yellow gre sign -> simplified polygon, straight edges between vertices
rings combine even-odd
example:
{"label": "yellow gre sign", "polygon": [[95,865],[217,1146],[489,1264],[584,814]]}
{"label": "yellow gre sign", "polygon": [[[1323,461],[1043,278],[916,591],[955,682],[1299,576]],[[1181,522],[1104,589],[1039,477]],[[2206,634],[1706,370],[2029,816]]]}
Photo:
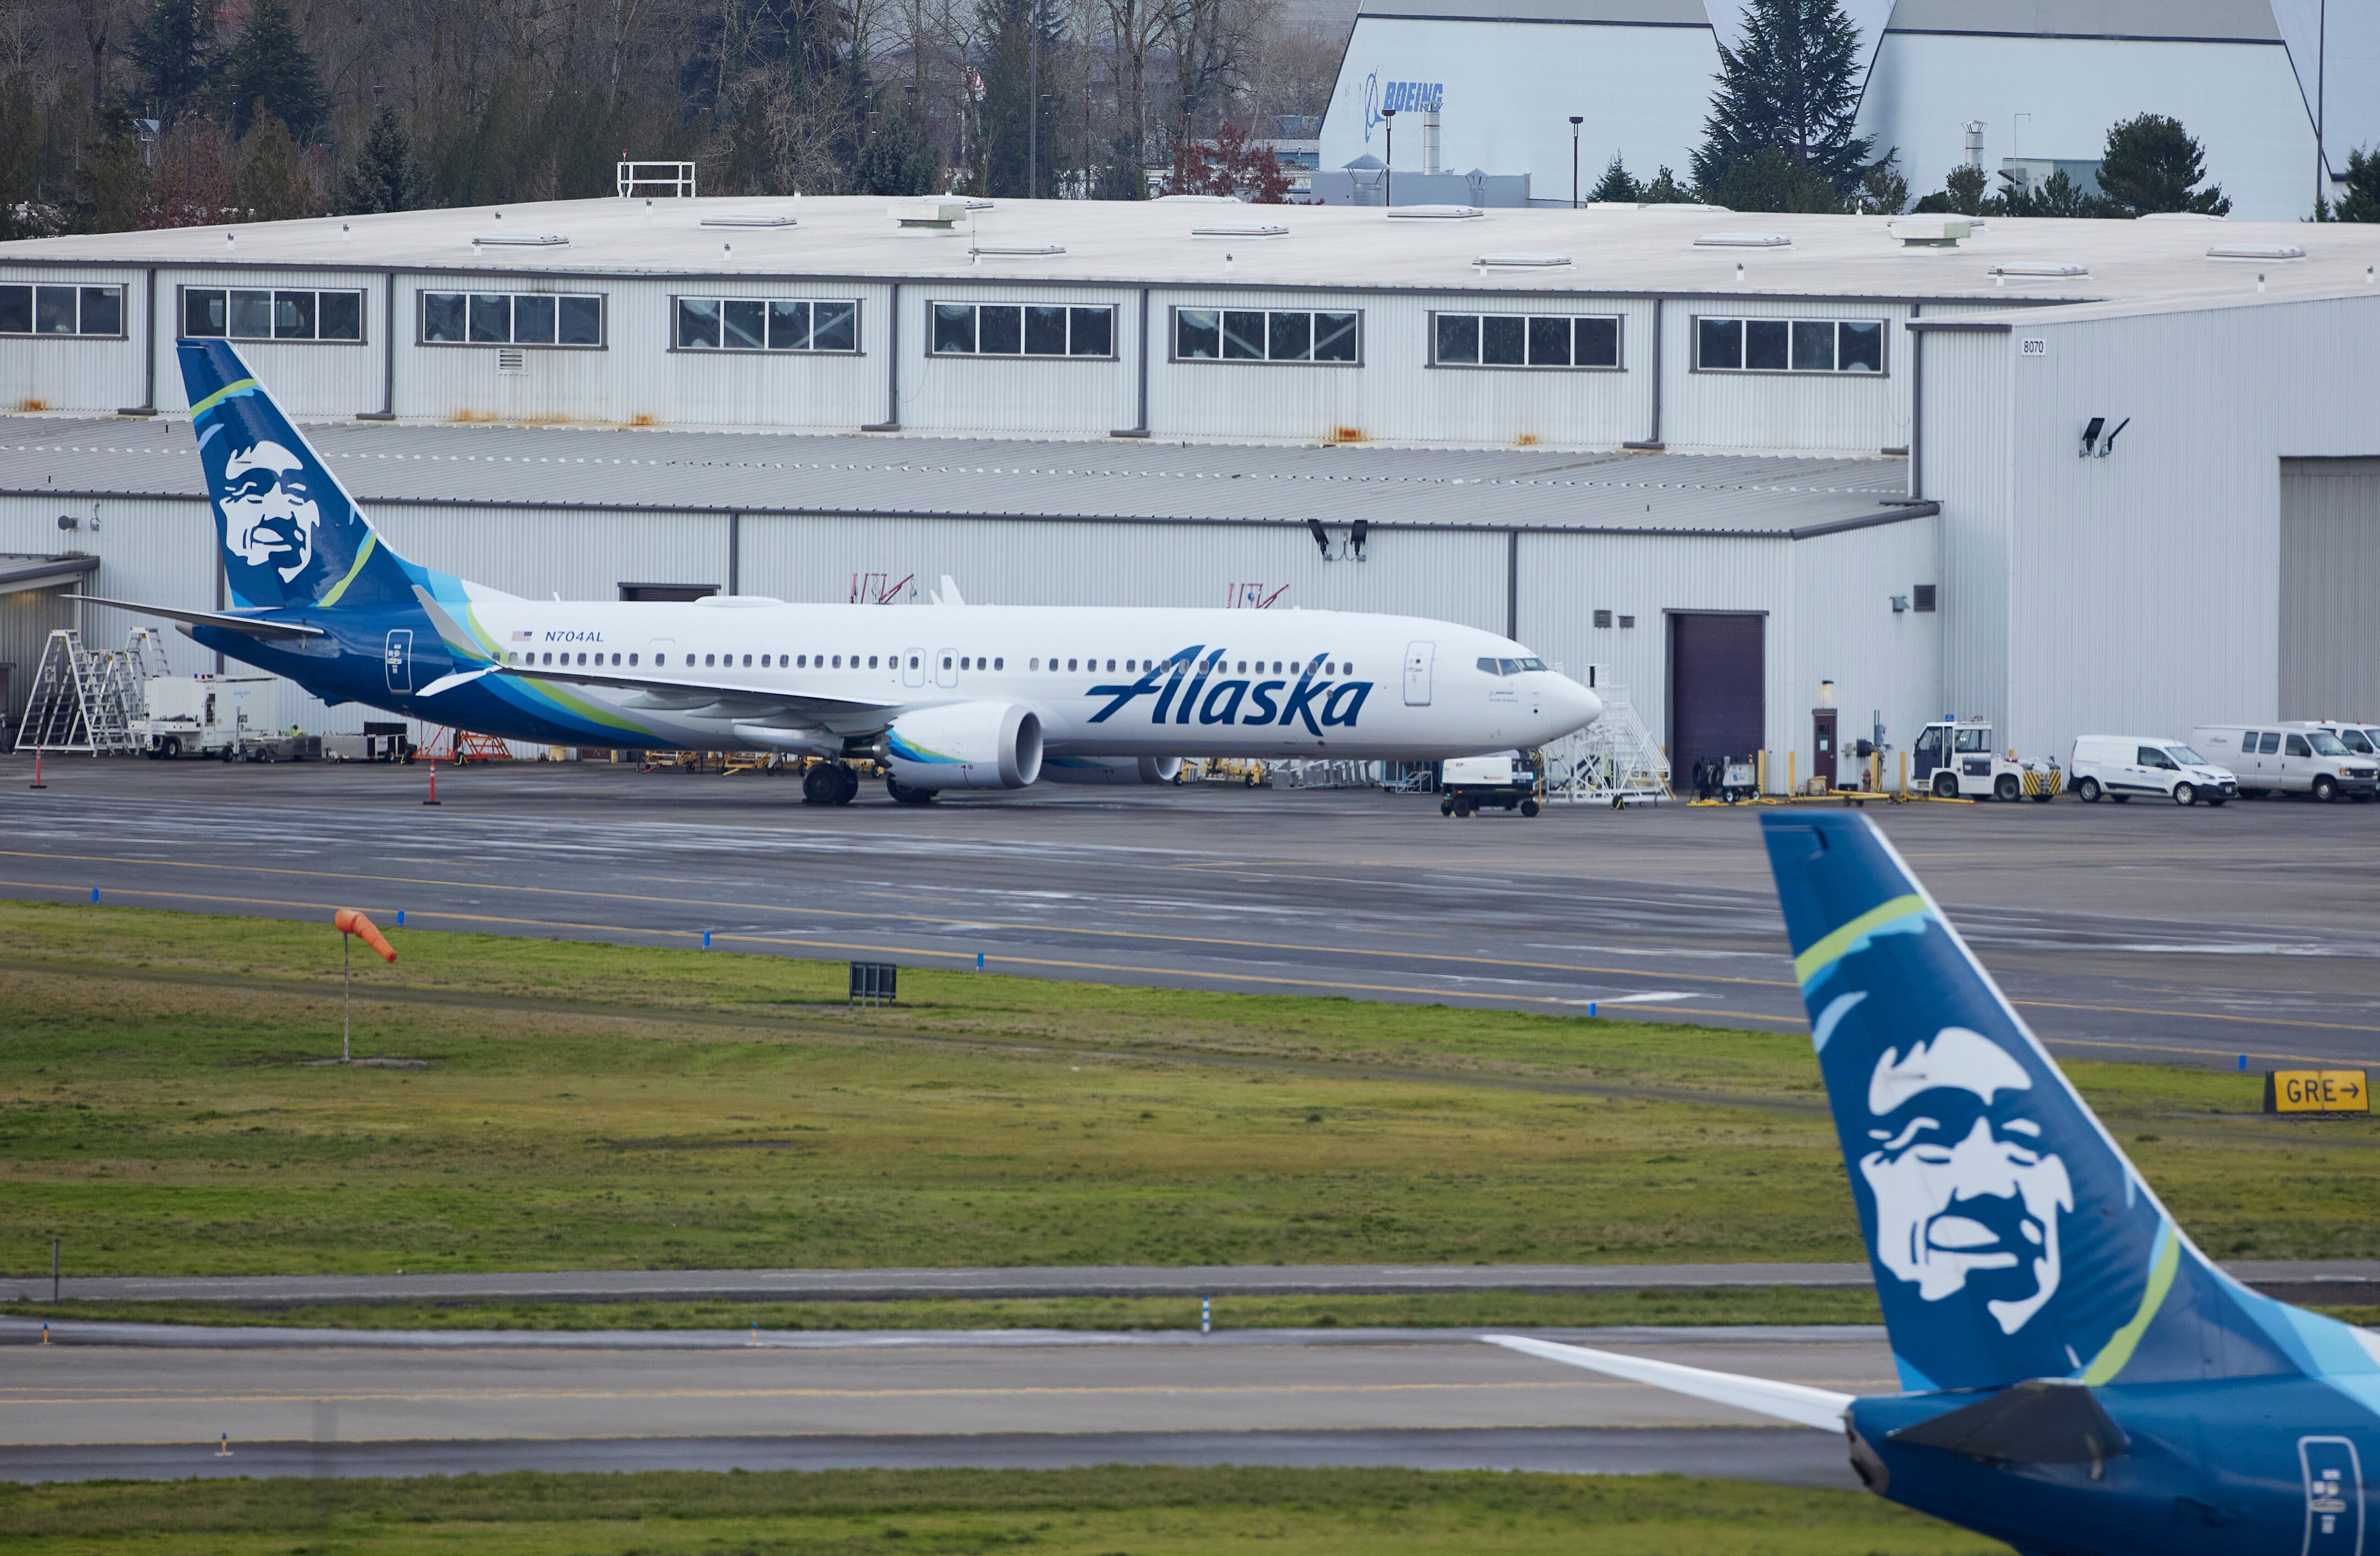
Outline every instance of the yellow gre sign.
{"label": "yellow gre sign", "polygon": [[2267,1070],[2265,1080],[2265,1112],[2286,1114],[2371,1113],[2370,1090],[2366,1072],[2359,1069]]}

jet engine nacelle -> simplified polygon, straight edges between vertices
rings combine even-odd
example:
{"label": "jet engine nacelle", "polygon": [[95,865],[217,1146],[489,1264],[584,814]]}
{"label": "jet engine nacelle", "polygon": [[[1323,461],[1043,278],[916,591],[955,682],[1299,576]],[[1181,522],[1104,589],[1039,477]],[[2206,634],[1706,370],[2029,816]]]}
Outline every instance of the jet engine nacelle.
{"label": "jet engine nacelle", "polygon": [[1136,758],[1057,757],[1045,762],[1040,776],[1043,781],[1072,785],[1119,786],[1170,784],[1175,780],[1184,766],[1181,757],[1140,757]]}
{"label": "jet engine nacelle", "polygon": [[1042,771],[1042,730],[1038,715],[1022,705],[979,701],[929,707],[899,715],[880,742],[877,754],[899,783],[914,790],[970,789],[1018,789],[1033,783]]}

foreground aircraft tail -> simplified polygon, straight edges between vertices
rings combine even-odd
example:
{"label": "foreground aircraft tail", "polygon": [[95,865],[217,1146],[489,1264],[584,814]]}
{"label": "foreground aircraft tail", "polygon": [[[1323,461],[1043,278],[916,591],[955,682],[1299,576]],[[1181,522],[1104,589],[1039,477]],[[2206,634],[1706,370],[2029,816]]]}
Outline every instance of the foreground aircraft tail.
{"label": "foreground aircraft tail", "polygon": [[1765,815],[1762,825],[1819,1058],[1903,1387],[1911,1392],[2000,1387],[2036,1379],[2148,1383],[2372,1368],[2349,1329],[2257,1295],[2226,1277],[2191,1244],[1881,833],[1864,815]]}
{"label": "foreground aircraft tail", "polygon": [[183,341],[177,350],[233,604],[245,609],[328,609],[413,604],[413,580],[320,456],[225,341]]}

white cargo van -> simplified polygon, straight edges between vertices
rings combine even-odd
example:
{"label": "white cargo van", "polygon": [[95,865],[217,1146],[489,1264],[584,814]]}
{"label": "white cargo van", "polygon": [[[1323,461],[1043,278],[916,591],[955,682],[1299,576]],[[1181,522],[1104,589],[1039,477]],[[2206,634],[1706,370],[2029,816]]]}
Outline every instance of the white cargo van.
{"label": "white cargo van", "polygon": [[2217,807],[2239,793],[2234,774],[2213,765],[2189,745],[2163,737],[2089,735],[2079,738],[2073,747],[2069,780],[2077,796],[2094,803],[2104,796],[2120,803],[2135,794],[2156,795],[2187,806],[2203,802]]}
{"label": "white cargo van", "polygon": [[2190,744],[2235,774],[2240,795],[2252,798],[2270,792],[2305,794],[2328,802],[2344,795],[2360,802],[2369,800],[2380,783],[2380,762],[2370,756],[2357,756],[2333,733],[2302,724],[2276,721],[2256,725],[2203,726],[2193,731]]}

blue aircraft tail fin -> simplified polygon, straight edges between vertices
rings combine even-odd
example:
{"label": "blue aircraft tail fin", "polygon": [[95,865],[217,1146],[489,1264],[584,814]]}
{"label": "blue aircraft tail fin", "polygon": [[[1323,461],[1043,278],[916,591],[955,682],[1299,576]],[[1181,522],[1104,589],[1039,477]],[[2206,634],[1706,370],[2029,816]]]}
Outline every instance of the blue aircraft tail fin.
{"label": "blue aircraft tail fin", "polygon": [[2325,1360],[2368,1371],[2371,1362],[2342,1326],[2267,1299],[2230,1281],[2191,1244],[1879,830],[1861,814],[1766,814],[1762,827],[1828,1091],[1902,1383],[1909,1391],[1997,1387],[2044,1376],[2105,1383],[2324,1370]]}
{"label": "blue aircraft tail fin", "polygon": [[412,602],[414,596],[406,566],[386,546],[328,466],[225,341],[205,340],[181,342],[178,353],[232,601],[244,608],[349,608]]}

